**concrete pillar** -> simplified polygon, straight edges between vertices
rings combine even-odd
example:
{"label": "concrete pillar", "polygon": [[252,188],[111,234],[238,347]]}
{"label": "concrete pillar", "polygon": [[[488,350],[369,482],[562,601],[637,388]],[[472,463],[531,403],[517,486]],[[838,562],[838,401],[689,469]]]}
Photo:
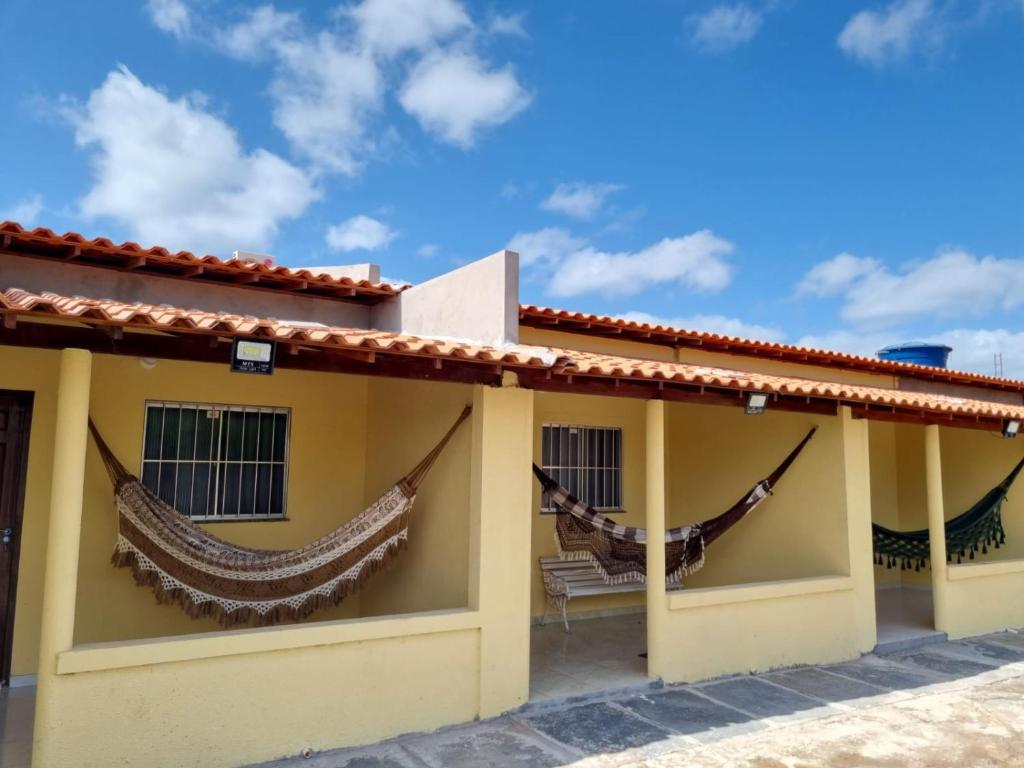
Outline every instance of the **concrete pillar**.
{"label": "concrete pillar", "polygon": [[871,498],[869,424],[865,419],[853,419],[851,409],[844,406],[840,410],[842,429],[843,473],[844,482],[843,497],[845,502],[848,550],[848,572],[853,580],[856,598],[854,605],[855,614],[850,629],[856,633],[857,648],[865,653],[872,650],[877,642],[873,553],[871,529]]}
{"label": "concrete pillar", "polygon": [[510,377],[501,388],[477,386],[474,391],[470,548],[470,606],[481,613],[479,716],[496,716],[525,702],[529,694],[530,603],[532,566],[531,559],[532,486],[533,434],[533,390],[520,389]]}
{"label": "concrete pillar", "polygon": [[60,653],[71,649],[73,645],[87,441],[87,426],[91,379],[91,353],[78,349],[65,349],[61,354],[58,386],[49,521],[43,597],[32,768],[49,768],[58,764],[49,752],[50,735],[61,725],[55,721],[54,703],[57,692],[56,659]]}
{"label": "concrete pillar", "polygon": [[646,588],[647,622],[647,676],[653,679],[663,677],[665,654],[668,650],[668,639],[666,635],[667,602],[665,581],[666,563],[664,536],[666,529],[666,448],[665,403],[661,400],[647,400],[646,405],[646,439],[645,458],[646,480],[647,578]]}
{"label": "concrete pillar", "polygon": [[948,631],[946,604],[947,592],[947,571],[945,531],[945,522],[939,426],[929,425],[924,428],[926,486],[926,499],[930,540],[930,550],[933,608],[935,628],[941,631]]}

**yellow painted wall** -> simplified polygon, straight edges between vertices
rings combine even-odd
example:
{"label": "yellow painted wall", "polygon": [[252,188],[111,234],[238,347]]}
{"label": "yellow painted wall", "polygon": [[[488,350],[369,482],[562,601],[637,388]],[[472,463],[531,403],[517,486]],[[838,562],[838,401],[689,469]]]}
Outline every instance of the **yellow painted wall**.
{"label": "yellow painted wall", "polygon": [[56,387],[59,353],[48,351],[0,346],[0,388],[35,392],[31,427],[23,524],[21,532],[20,563],[16,607],[12,667],[12,675],[35,674],[38,651],[44,568],[47,538],[56,400]]}
{"label": "yellow painted wall", "polygon": [[697,588],[845,573],[849,572],[846,510],[843,502],[842,423],[839,418],[769,411],[757,417],[744,415],[743,409],[672,403],[668,404],[667,522],[670,527],[701,521],[720,514],[745,495],[756,482],[770,473],[812,426],[818,425],[818,432],[778,484],[775,494],[708,547],[705,568],[683,581],[688,588]]}
{"label": "yellow painted wall", "polygon": [[[1024,592],[1024,478],[1019,477],[1001,508],[1007,543],[999,549],[989,547],[988,554],[978,554],[973,561],[965,558],[963,564],[957,566],[955,555],[942,588],[946,608],[944,629],[954,639],[1014,627],[1024,627],[1024,600],[1019,598]],[[1009,440],[988,432],[942,428],[940,434],[944,510],[946,520],[962,513],[1005,476],[1024,453],[1020,439]]]}
{"label": "yellow painted wall", "polygon": [[[344,523],[415,464],[443,433],[470,398],[469,387],[281,370],[268,377],[233,374],[224,366],[162,360],[151,371],[140,367],[137,358],[95,355],[90,410],[112,448],[132,471],[138,471],[141,456],[145,400],[158,400],[282,406],[292,408],[287,520],[207,524],[215,534],[250,547],[288,548],[303,544]],[[335,608],[316,612],[308,621],[464,606],[467,600],[469,480],[469,426],[464,426],[423,486],[411,527],[411,545],[390,571],[379,575],[364,595],[357,595]],[[150,590],[136,586],[128,569],[114,569],[109,560],[115,542],[116,520],[111,486],[94,447],[90,443],[87,461],[75,643],[86,643],[215,631],[221,628],[213,619],[190,619],[176,606],[158,605]],[[36,670],[52,451],[58,352],[0,347],[0,388],[36,391],[31,439],[12,670],[15,675],[33,674]]]}
{"label": "yellow painted wall", "polygon": [[[645,523],[644,442],[645,426],[644,401],[635,399],[541,392],[535,394],[533,444],[534,463],[541,464],[542,425],[546,423],[577,424],[588,426],[617,427],[622,428],[622,496],[625,512],[610,514],[616,521],[626,525],[643,527]],[[539,617],[544,611],[546,599],[537,558],[558,555],[555,540],[555,515],[540,514],[541,496],[539,483],[534,481],[530,513],[532,520],[532,551],[530,555],[532,592],[531,613]],[[628,593],[572,599],[566,609],[571,613],[587,613],[614,610],[643,605],[643,593]]]}
{"label": "yellow painted wall", "polygon": [[[52,720],[35,734],[48,740],[48,767],[105,768],[116,765],[156,768],[220,768],[298,755],[305,748],[320,750],[372,742],[404,732],[424,730],[473,719],[478,713],[480,651],[476,613],[410,616],[384,620],[368,633],[365,620],[302,626],[301,632],[315,634],[308,643],[285,626],[165,640],[143,647],[74,650],[62,656],[57,668],[100,668],[56,675]],[[173,661],[155,660],[160,655],[180,658]]]}
{"label": "yellow painted wall", "polygon": [[157,768],[235,765],[294,755],[304,748],[324,749],[370,742],[402,733],[496,715],[524,702],[528,691],[529,568],[521,554],[529,548],[530,453],[532,446],[533,392],[512,387],[498,389],[475,387],[472,391],[470,494],[468,529],[469,608],[377,618],[363,618],[140,641],[78,646],[57,656],[46,720],[37,719],[35,739],[47,745],[41,768],[64,766],[148,765]]}
{"label": "yellow painted wall", "polygon": [[[471,448],[471,422],[462,425],[421,486],[409,527],[409,547],[389,570],[375,577],[361,594],[361,615],[367,616],[462,607],[468,605],[469,527]],[[449,428],[464,407],[472,403],[472,390],[470,386],[383,378],[370,382],[367,412],[366,495],[367,504],[413,467]]]}
{"label": "yellow painted wall", "polygon": [[[1020,439],[1006,439],[997,434],[982,431],[942,428],[940,432],[945,515],[947,519],[957,516],[968,509],[995,485],[1000,482],[1024,455],[1024,442]],[[1024,558],[1024,471],[1010,490],[1002,509],[1003,522],[1006,533],[1006,544],[999,549],[989,548],[989,554],[976,556],[981,563]]]}
{"label": "yellow painted wall", "polygon": [[[870,650],[875,645],[874,604],[870,565],[870,478],[867,424],[852,420],[846,408],[840,418],[825,419],[815,439],[779,485],[776,495],[733,529],[733,541],[719,540],[708,549],[707,579],[720,583],[742,573],[742,579],[763,579],[750,585],[701,587],[693,576],[686,591],[670,593],[662,605],[648,605],[648,623],[656,610],[661,637],[648,640],[658,644],[658,667],[649,671],[669,682],[700,680],[725,674],[847,659]],[[753,428],[740,445],[757,447],[767,434],[786,435],[802,426],[779,415],[780,423]],[[789,565],[763,551],[787,544],[779,539],[779,529],[796,534],[785,550],[796,563]],[[670,432],[671,447],[667,485],[672,490],[681,439]],[[719,441],[707,430],[702,434],[707,453],[723,452],[730,441]],[[796,522],[811,528],[805,535],[793,531],[787,524]],[[733,466],[746,466],[749,460],[736,454]],[[807,536],[830,540],[816,546]],[[669,412],[669,426],[681,416]],[[749,563],[737,562],[740,557],[754,557]],[[669,492],[669,499],[677,499],[679,490]],[[690,406],[672,408],[684,413]]]}

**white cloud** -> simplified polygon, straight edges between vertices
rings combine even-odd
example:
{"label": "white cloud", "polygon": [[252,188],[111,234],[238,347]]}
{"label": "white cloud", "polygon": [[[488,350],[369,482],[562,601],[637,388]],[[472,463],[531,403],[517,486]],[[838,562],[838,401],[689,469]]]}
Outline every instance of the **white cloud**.
{"label": "white cloud", "polygon": [[693,27],[692,42],[698,47],[709,52],[724,52],[750,41],[758,32],[763,20],[762,14],[743,4],[735,5],[716,5],[706,12],[692,16],[691,21]]}
{"label": "white cloud", "polygon": [[421,257],[428,258],[435,256],[439,251],[439,245],[432,243],[427,243],[422,245],[417,249],[416,254]]}
{"label": "white cloud", "polygon": [[147,0],[146,8],[154,24],[160,29],[179,38],[184,38],[191,32],[192,16],[189,6],[182,0]]}
{"label": "white cloud", "polygon": [[386,247],[398,234],[383,222],[365,215],[357,215],[327,229],[326,242],[333,249],[345,252],[357,250],[379,250]]}
{"label": "white cloud", "polygon": [[962,249],[944,249],[931,259],[908,266],[897,274],[877,261],[844,254],[814,267],[805,277],[797,289],[820,295],[841,294],[843,298],[842,317],[859,328],[884,328],[919,317],[956,317],[985,315],[998,310],[1010,310],[1024,303],[1024,259],[1000,259],[990,256],[978,257]]}
{"label": "white cloud", "polygon": [[607,295],[629,295],[638,293],[653,285],[674,284],[700,291],[717,291],[729,284],[731,277],[731,269],[724,257],[734,249],[733,244],[715,235],[709,230],[702,230],[683,237],[667,238],[640,251],[608,253],[589,247],[571,254],[559,265],[552,277],[549,292],[555,296],[566,297],[589,293],[601,293]]}
{"label": "white cloud", "polygon": [[640,311],[631,311],[619,316],[625,319],[640,323],[665,326],[685,330],[708,331],[724,335],[767,341],[782,341],[785,335],[783,331],[776,327],[750,323],[738,318],[715,314],[700,314],[682,317],[663,317]]}
{"label": "white cloud", "polygon": [[518,233],[509,241],[507,248],[519,254],[521,265],[526,266],[542,262],[554,263],[562,261],[571,254],[583,248],[587,244],[585,239],[573,236],[570,232],[561,228],[549,227],[535,231]]}
{"label": "white cloud", "polygon": [[525,13],[519,13],[506,15],[496,14],[490,19],[487,28],[490,33],[494,35],[503,35],[524,38],[528,36],[524,27]]}
{"label": "white cloud", "polygon": [[529,104],[531,97],[520,84],[510,64],[494,70],[470,51],[438,51],[428,54],[415,65],[400,91],[399,100],[404,110],[417,119],[423,129],[446,142],[465,148],[473,146],[481,129],[506,123]]}
{"label": "white cloud", "polygon": [[698,291],[719,291],[731,281],[731,268],[724,257],[734,250],[733,244],[707,230],[700,230],[684,237],[667,238],[636,252],[605,252],[594,247],[584,238],[575,236],[565,229],[550,227],[535,231],[518,233],[509,241],[508,248],[519,252],[523,266],[542,266],[548,295],[566,297],[589,293],[601,293],[607,295],[633,295],[655,285],[675,284]]}
{"label": "white cloud", "polygon": [[837,43],[842,51],[858,61],[880,67],[886,64],[906,57],[918,40],[929,39],[934,42],[940,34],[932,0],[895,0],[884,11],[864,10],[851,17],[839,35]]}
{"label": "white cloud", "polygon": [[363,46],[385,56],[393,56],[408,50],[424,50],[460,31],[470,29],[473,25],[462,6],[453,0],[366,0],[344,12],[356,22],[358,29],[358,36]]}
{"label": "white cloud", "polygon": [[296,149],[321,169],[352,175],[359,171],[361,155],[373,150],[373,141],[367,137],[368,122],[379,109],[384,93],[384,81],[377,63],[369,53],[353,50],[333,34],[322,33],[313,38],[284,39],[275,44],[279,65],[270,89],[275,101],[274,122]]}
{"label": "white cloud", "polygon": [[17,202],[11,207],[0,214],[0,220],[8,220],[16,222],[26,227],[36,226],[38,223],[38,218],[43,209],[43,200],[41,195],[37,193],[29,196]]}
{"label": "white cloud", "polygon": [[957,369],[989,374],[995,374],[994,356],[1001,353],[1003,369],[1002,375],[1008,378],[1024,379],[1024,332],[1016,332],[1005,329],[978,330],[954,329],[931,337],[927,340],[944,343],[953,348],[949,361],[949,367]]}
{"label": "white cloud", "polygon": [[238,248],[258,251],[270,245],[282,220],[299,216],[319,194],[301,170],[262,148],[246,153],[229,124],[205,111],[197,98],[174,99],[143,83],[124,67],[109,73],[103,84],[91,93],[86,105],[69,111],[77,144],[91,153],[93,186],[81,201],[81,213],[88,217],[110,217],[122,223],[140,241],[223,253]]}
{"label": "white cloud", "polygon": [[268,4],[252,9],[244,20],[217,33],[216,37],[221,47],[234,57],[242,59],[262,59],[274,51],[277,41],[296,38],[301,33],[301,24],[298,14],[293,12],[281,12]]}
{"label": "white cloud", "polygon": [[851,287],[854,282],[879,270],[881,265],[878,260],[867,257],[860,257],[844,252],[829,260],[815,265],[805,276],[797,287],[798,294],[808,294],[825,297],[839,294]]}
{"label": "white cloud", "polygon": [[507,122],[527,105],[530,99],[510,66],[490,67],[475,52],[477,27],[457,0],[367,0],[340,8],[333,14],[334,24],[316,31],[305,28],[297,12],[280,12],[272,4],[252,8],[242,21],[207,36],[228,54],[245,60],[274,59],[274,72],[270,88],[275,125],[282,131],[295,151],[311,162],[317,172],[357,174],[367,158],[379,150],[385,137],[394,136],[395,128],[385,124],[385,96],[404,77],[398,94],[401,105],[425,130],[452,144],[469,148],[483,128]]}
{"label": "white cloud", "polygon": [[586,219],[592,218],[596,214],[610,194],[622,188],[621,185],[609,183],[597,183],[576,182],[572,183],[558,184],[550,196],[542,202],[541,207],[546,210],[561,213],[575,218]]}

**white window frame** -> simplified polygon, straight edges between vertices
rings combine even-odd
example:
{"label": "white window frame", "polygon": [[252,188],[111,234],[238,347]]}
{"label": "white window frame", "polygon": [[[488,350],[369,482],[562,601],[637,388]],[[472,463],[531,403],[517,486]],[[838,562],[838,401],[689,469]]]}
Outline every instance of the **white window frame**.
{"label": "white window frame", "polygon": [[[237,464],[240,468],[244,465],[259,465],[282,466],[281,513],[263,513],[253,512],[241,515],[241,493],[238,502],[238,514],[188,515],[188,519],[197,522],[222,522],[276,520],[287,520],[292,409],[288,407],[266,406],[178,401],[146,400],[143,411],[143,435],[140,465],[140,477],[144,475],[147,464],[159,463],[157,486],[153,492],[159,495],[160,473],[165,464],[193,464],[193,485],[195,481],[195,464],[210,464],[210,482],[215,500],[219,497],[219,484],[225,466]],[[265,460],[230,460],[221,456],[222,433],[224,420],[218,416],[217,440],[211,430],[211,444],[210,459],[195,461],[195,446],[191,458],[163,458],[163,422],[161,426],[161,454],[159,459],[146,459],[147,434],[149,427],[149,411],[150,407],[189,409],[200,411],[269,414],[285,416],[284,452],[283,461]],[[268,496],[273,497],[273,474]],[[253,507],[258,503],[258,493],[253,494]],[[244,442],[244,420],[240,440]],[[259,442],[259,432],[257,432],[257,457]],[[177,497],[177,478],[175,496]],[[180,438],[178,443],[180,455]]]}
{"label": "white window frame", "polygon": [[[558,479],[558,475],[567,472],[578,472],[578,496],[589,504],[588,471],[593,470],[609,471],[612,479],[612,498],[617,504],[611,505],[593,506],[594,509],[603,513],[624,512],[622,483],[623,429],[617,426],[573,424],[546,422],[541,425],[541,453],[542,469]],[[552,429],[563,429],[570,433],[574,430],[579,431],[579,455],[576,463],[556,464],[544,464],[544,448],[545,434]],[[594,431],[603,433],[612,444],[606,443],[605,456],[611,458],[611,464],[600,465],[592,464],[589,454],[589,441],[585,434]],[[541,509],[542,514],[554,514],[556,510],[549,500],[546,494],[542,494]]]}

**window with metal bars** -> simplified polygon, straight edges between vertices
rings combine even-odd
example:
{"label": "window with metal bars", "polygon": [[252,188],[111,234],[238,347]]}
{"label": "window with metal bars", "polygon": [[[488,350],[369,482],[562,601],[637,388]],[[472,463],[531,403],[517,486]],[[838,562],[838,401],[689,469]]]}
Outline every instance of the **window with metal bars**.
{"label": "window with metal bars", "polygon": [[[622,428],[556,424],[544,424],[542,428],[542,468],[565,488],[597,510],[604,512],[622,511],[621,462]],[[553,513],[555,509],[547,494],[542,497],[542,512]]]}
{"label": "window with metal bars", "polygon": [[212,521],[277,519],[285,517],[290,417],[290,408],[163,402],[147,402],[142,464],[142,483],[165,501],[190,519]]}

